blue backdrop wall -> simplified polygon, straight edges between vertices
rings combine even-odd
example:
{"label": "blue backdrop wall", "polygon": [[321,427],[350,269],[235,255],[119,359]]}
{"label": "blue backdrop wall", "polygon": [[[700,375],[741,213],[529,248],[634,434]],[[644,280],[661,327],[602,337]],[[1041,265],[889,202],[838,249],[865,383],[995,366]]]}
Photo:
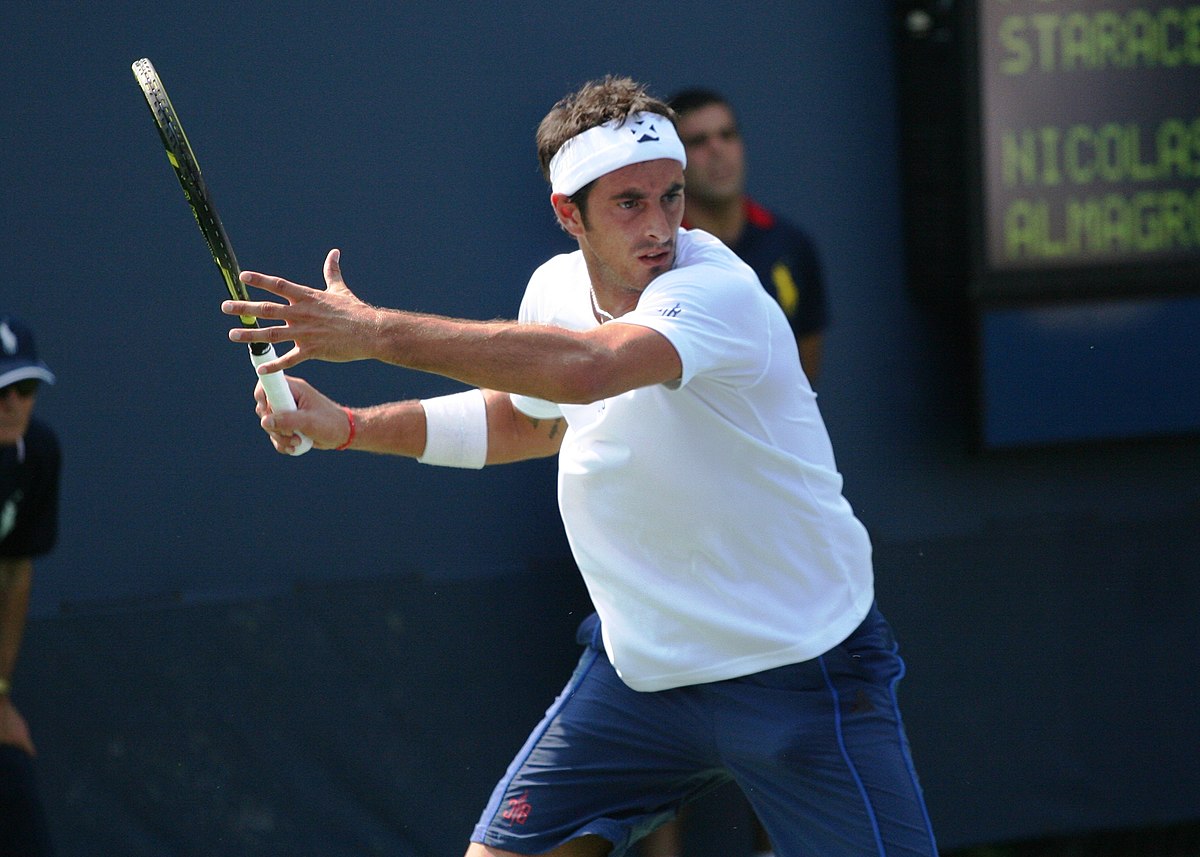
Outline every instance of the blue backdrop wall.
{"label": "blue backdrop wall", "polygon": [[[570,666],[570,628],[587,602],[575,585],[555,509],[551,462],[465,474],[357,454],[276,457],[255,424],[248,357],[225,339],[221,284],[178,190],[128,66],[142,55],[154,61],[185,123],[243,265],[315,284],[327,249],[340,246],[349,285],[373,303],[468,317],[513,316],[527,275],[548,254],[569,246],[553,224],[531,137],[548,106],[582,81],[614,71],[649,81],[660,94],[697,82],[722,88],[739,107],[751,155],[752,193],[811,229],[826,266],[833,321],[819,394],[852,501],[875,538],[881,602],[900,632],[912,669],[902,691],[915,751],[943,845],[1191,818],[1200,802],[1194,697],[1200,450],[1194,439],[973,454],[960,329],[910,300],[904,284],[889,3],[761,2],[748,9],[686,0],[552,6],[531,3],[197,4],[8,4],[2,9],[0,243],[7,261],[0,304],[32,321],[60,382],[38,401],[66,447],[61,545],[38,566],[32,626],[19,670],[19,696],[39,742],[46,796],[64,853],[196,853],[450,853],[461,846],[492,780]],[[299,373],[350,404],[452,391],[449,382],[384,367],[305,365]]]}

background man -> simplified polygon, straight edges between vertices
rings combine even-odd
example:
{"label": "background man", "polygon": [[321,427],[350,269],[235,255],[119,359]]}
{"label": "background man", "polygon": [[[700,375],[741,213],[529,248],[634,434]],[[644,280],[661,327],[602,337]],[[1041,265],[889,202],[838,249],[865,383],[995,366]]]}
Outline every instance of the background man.
{"label": "background man", "polygon": [[811,383],[816,384],[821,366],[823,332],[827,324],[827,305],[820,259],[811,238],[800,228],[754,201],[746,193],[746,164],[745,147],[739,123],[731,105],[723,96],[709,89],[693,88],[678,92],[669,102],[678,115],[678,129],[687,153],[685,228],[700,228],[716,236],[754,269],[763,285],[783,308],[799,345],[802,365]]}
{"label": "background man", "polygon": [[54,375],[38,357],[31,329],[11,315],[0,315],[0,855],[39,857],[52,853],[46,821],[36,788],[32,763],[35,750],[27,724],[12,701],[12,677],[25,626],[32,582],[33,558],[49,552],[56,541],[60,456],[58,442],[51,428],[32,417],[39,384],[54,382]]}

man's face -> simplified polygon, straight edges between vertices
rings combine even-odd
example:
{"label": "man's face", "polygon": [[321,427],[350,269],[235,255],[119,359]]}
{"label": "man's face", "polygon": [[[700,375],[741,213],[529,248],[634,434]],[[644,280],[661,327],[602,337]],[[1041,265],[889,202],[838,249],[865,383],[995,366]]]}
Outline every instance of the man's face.
{"label": "man's face", "polygon": [[25,434],[33,411],[36,396],[37,380],[29,380],[14,383],[0,389],[0,446],[14,445]]}
{"label": "man's face", "polygon": [[578,239],[594,283],[623,291],[641,292],[656,277],[672,268],[675,262],[677,232],[683,219],[684,197],[683,171],[679,162],[672,159],[658,159],[624,167],[602,176],[596,180],[588,195],[586,225],[577,211],[564,227]]}
{"label": "man's face", "polygon": [[745,176],[744,146],[737,122],[730,108],[724,104],[714,103],[690,111],[681,117],[677,123],[678,132],[685,147],[688,163],[686,171],[688,195],[696,200],[718,203],[740,198],[743,192]]}

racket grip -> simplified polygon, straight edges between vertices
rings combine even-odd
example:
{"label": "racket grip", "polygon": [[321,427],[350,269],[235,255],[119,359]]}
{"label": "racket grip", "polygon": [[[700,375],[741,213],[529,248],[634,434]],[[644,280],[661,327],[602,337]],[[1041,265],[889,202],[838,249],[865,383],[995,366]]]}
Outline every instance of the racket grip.
{"label": "racket grip", "polygon": [[[280,412],[296,410],[295,401],[283,373],[278,371],[258,376],[263,388],[272,411]],[[273,345],[269,345],[261,355],[250,352],[250,359],[256,368],[275,359],[276,355]],[[302,455],[312,448],[312,440],[301,433],[296,432],[301,442],[289,453],[294,456]]]}

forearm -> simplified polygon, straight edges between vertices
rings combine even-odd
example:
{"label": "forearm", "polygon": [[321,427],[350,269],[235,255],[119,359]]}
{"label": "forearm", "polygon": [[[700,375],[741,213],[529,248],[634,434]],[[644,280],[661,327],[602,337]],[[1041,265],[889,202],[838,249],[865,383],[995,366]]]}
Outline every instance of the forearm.
{"label": "forearm", "polygon": [[[557,454],[566,427],[563,419],[536,419],[523,414],[513,407],[508,394],[486,389],[483,393],[486,406],[487,422],[487,465],[509,463]],[[424,454],[427,440],[427,423],[425,409],[417,399],[353,409],[356,431],[352,446],[354,450],[419,458]]]}
{"label": "forearm", "polygon": [[458,380],[470,386],[508,391],[556,402],[585,403],[605,396],[603,364],[610,351],[586,334],[546,325],[529,325],[508,321],[478,322],[388,310],[381,315],[373,356],[381,361]]}
{"label": "forearm", "polygon": [[664,335],[635,324],[609,324],[585,331],[511,321],[470,321],[374,307],[362,302],[349,291],[341,277],[338,250],[332,250],[326,260],[324,292],[255,272],[243,272],[241,281],[284,298],[288,303],[227,300],[222,305],[223,313],[284,322],[257,327],[231,329],[228,336],[234,342],[294,343],[291,350],[258,368],[260,372],[287,370],[308,359],[338,362],[371,359],[455,379],[475,388],[507,391],[564,404],[587,404],[645,386],[679,379],[682,370],[679,356]]}
{"label": "forearm", "polygon": [[32,560],[27,558],[11,559],[0,559],[0,679],[11,680],[25,627],[32,582]]}
{"label": "forearm", "polygon": [[355,450],[416,458],[422,455],[426,441],[425,414],[418,400],[409,400],[353,409],[356,432],[352,446]]}

